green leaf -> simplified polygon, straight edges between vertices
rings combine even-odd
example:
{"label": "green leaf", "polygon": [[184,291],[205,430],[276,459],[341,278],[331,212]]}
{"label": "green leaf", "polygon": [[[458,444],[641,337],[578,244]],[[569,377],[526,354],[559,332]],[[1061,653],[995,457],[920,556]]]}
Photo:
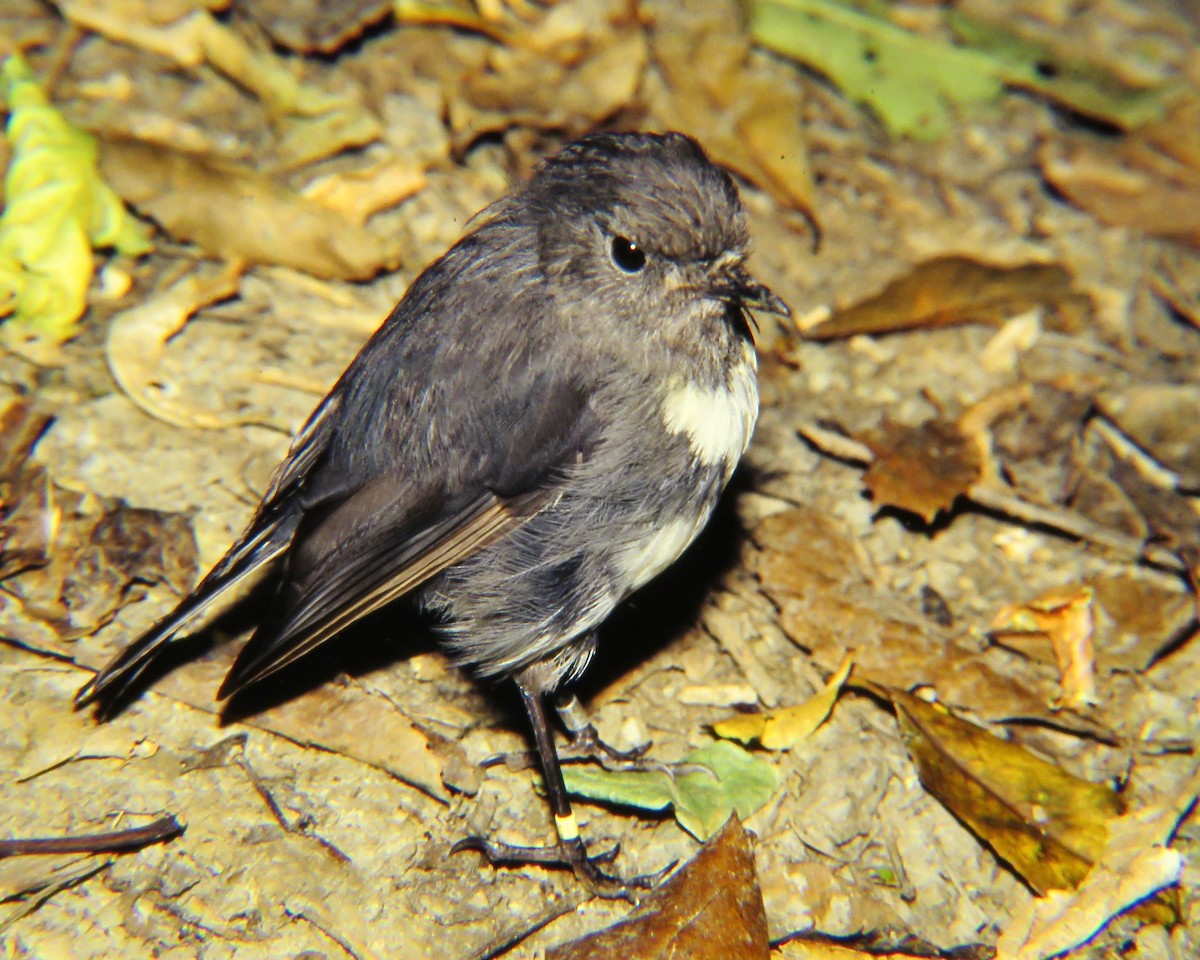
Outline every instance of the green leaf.
{"label": "green leaf", "polygon": [[733,743],[719,741],[696,751],[684,760],[684,764],[706,768],[674,776],[666,771],[608,771],[595,766],[565,765],[563,771],[568,791],[574,795],[597,801],[657,812],[673,806],[676,819],[692,835],[703,841],[716,833],[734,810],[743,820],[766,804],[777,786],[778,777],[774,766]]}
{"label": "green leaf", "polygon": [[1166,87],[1133,91],[1097,64],[1058,63],[1049,48],[1017,37],[1000,27],[953,15],[950,22],[964,45],[956,45],[908,31],[849,3],[835,0],[749,0],[751,36],[761,45],[798,60],[828,77],[846,96],[871,108],[891,135],[932,141],[950,130],[954,109],[997,100],[1007,86],[1031,90],[1089,116],[1126,128],[1159,118],[1176,90]]}
{"label": "green leaf", "polygon": [[76,322],[86,308],[86,295],[93,271],[92,248],[113,247],[127,255],[139,255],[151,249],[146,233],[98,174],[96,142],[85,132],[71,126],[51,104],[25,61],[16,53],[5,60],[0,75],[9,113],[6,131],[14,152],[5,176],[4,208],[0,215],[0,317],[12,313],[11,321],[48,342],[61,343],[74,334]]}
{"label": "green leaf", "polygon": [[752,0],[749,8],[751,34],[758,43],[800,61],[829,77],[848,97],[871,108],[892,135],[925,140],[935,139],[948,131],[952,120],[951,106],[987,102],[998,98],[1005,87],[986,56],[924,38],[833,0]]}
{"label": "green leaf", "polygon": [[973,19],[952,10],[949,22],[956,35],[964,42],[994,58],[999,73],[1008,85],[1033,91],[1088,116],[1103,120],[1125,129],[1134,128],[1161,118],[1169,101],[1178,92],[1172,87],[1134,89],[1126,86],[1102,68],[1090,63],[1064,61],[1045,45],[1013,35],[1000,26]]}

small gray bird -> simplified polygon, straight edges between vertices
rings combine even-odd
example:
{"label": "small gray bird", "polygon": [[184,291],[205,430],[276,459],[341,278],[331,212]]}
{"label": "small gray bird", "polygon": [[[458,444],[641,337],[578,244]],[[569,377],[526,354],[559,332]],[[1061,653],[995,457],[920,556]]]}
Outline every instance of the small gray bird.
{"label": "small gray bird", "polygon": [[744,269],[748,241],[744,210],[733,181],[686,135],[625,133],[588,135],[549,159],[532,179],[482,212],[480,224],[421,275],[300,430],[242,538],[176,609],[121,653],[78,693],[76,704],[98,701],[107,712],[170,642],[189,628],[229,589],[266,564],[278,560],[279,585],[272,608],[223,681],[218,698],[228,697],[292,664],[368,613],[407,595],[439,615],[448,652],[483,676],[515,679],[530,718],[560,839],[554,848],[511,849],[472,839],[494,862],[562,862],[595,888],[610,882],[588,858],[575,824],[545,712],[544,697],[583,671],[595,650],[595,630],[621,601],[672,563],[703,528],[751,437],[758,411],[756,357],[747,308],[787,315],[786,305]]}

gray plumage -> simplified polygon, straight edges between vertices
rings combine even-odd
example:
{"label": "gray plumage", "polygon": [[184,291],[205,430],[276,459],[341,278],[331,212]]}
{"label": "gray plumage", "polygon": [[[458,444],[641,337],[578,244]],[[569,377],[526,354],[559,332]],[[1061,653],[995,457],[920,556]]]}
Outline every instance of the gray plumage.
{"label": "gray plumage", "polygon": [[750,436],[757,410],[753,347],[744,307],[787,312],[781,301],[745,273],[746,220],[735,186],[683,135],[600,134],[576,142],[548,161],[533,179],[485,211],[479,225],[422,274],[310,418],[281,465],[247,532],[179,608],[121,654],[79,693],[78,701],[112,704],[172,639],[193,626],[229,587],[270,561],[278,561],[280,584],[272,613],[242,652],[219,692],[224,697],[291,664],[361,616],[407,594],[443,616],[448,651],[484,676],[515,675],[525,689],[543,693],[584,668],[593,648],[593,630],[626,596],[676,558],[706,522]]}

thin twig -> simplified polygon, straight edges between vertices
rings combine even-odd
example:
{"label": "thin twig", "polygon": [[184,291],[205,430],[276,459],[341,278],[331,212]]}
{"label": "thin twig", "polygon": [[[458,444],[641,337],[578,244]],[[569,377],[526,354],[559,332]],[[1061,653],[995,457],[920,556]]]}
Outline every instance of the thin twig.
{"label": "thin twig", "polygon": [[1185,568],[1180,558],[1165,549],[1147,544],[1142,539],[1101,527],[1080,514],[1068,510],[1038,505],[1006,492],[990,484],[979,484],[968,490],[968,497],[976,504],[1002,513],[1014,519],[1051,528],[1074,537],[1127,554],[1133,559],[1141,559],[1183,573]]}
{"label": "thin twig", "polygon": [[0,858],[24,855],[43,854],[120,852],[139,849],[148,845],[161,842],[183,833],[185,828],[173,815],[168,814],[145,826],[116,831],[49,838],[17,838],[0,841]]}

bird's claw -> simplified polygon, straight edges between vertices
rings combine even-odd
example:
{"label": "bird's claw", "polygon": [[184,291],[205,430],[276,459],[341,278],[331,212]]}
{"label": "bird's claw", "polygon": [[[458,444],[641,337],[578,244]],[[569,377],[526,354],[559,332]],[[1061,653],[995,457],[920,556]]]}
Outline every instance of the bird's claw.
{"label": "bird's claw", "polygon": [[611,863],[620,851],[618,844],[590,858],[581,840],[561,841],[556,846],[536,847],[494,842],[479,836],[469,836],[457,842],[451,849],[452,854],[469,849],[479,851],[492,866],[516,866],[534,864],[547,867],[570,869],[579,881],[595,895],[607,899],[623,899],[636,904],[638,891],[653,889],[674,867],[675,861],[652,874],[627,879],[605,873],[599,866]]}

